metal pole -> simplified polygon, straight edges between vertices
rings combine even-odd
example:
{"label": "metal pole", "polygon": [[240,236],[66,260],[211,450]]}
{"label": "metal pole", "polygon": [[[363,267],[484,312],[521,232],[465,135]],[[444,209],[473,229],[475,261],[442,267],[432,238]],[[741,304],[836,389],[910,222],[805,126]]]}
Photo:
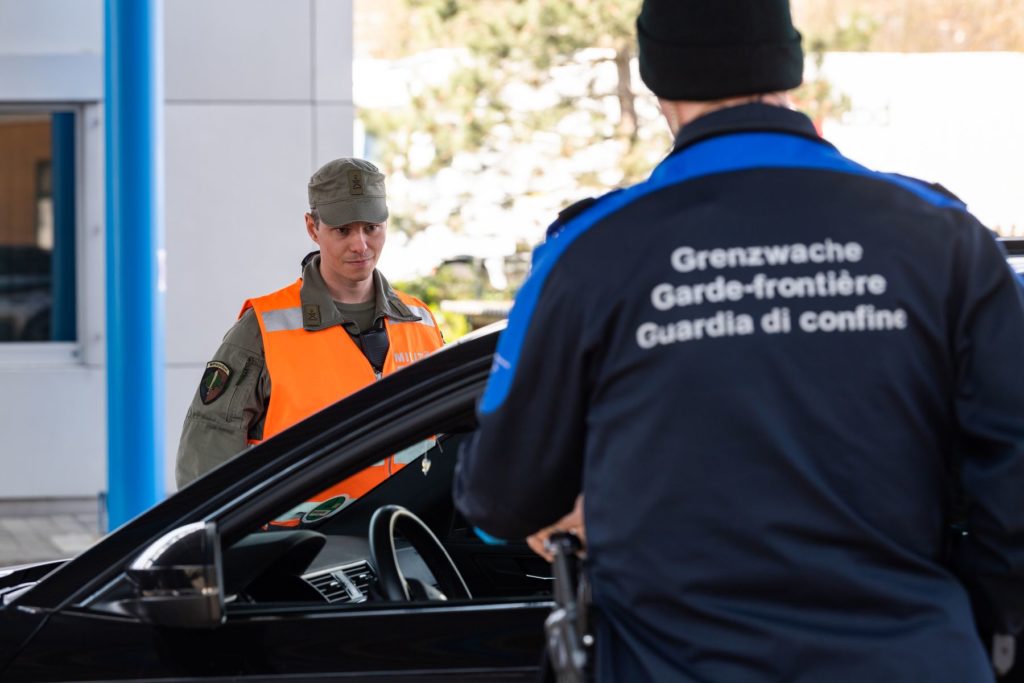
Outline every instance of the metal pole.
{"label": "metal pole", "polygon": [[112,530],[161,500],[165,492],[163,471],[164,415],[163,147],[162,0],[105,0],[105,101],[106,143],[106,259],[108,442],[108,524]]}

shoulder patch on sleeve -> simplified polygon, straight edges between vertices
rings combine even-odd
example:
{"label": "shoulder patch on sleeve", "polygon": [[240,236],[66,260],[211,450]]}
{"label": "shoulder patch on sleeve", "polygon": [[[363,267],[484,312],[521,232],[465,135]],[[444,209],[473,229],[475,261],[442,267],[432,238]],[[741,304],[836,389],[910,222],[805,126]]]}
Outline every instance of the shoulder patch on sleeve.
{"label": "shoulder patch on sleeve", "polygon": [[232,371],[230,367],[223,363],[218,361],[211,361],[207,365],[199,386],[199,395],[201,400],[204,405],[210,404],[223,394],[227,386]]}

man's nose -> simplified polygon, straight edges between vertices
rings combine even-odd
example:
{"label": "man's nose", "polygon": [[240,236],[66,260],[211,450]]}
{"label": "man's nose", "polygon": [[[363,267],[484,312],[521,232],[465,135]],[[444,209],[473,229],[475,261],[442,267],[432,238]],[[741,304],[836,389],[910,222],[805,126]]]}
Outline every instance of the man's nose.
{"label": "man's nose", "polygon": [[367,247],[367,240],[365,235],[361,230],[352,235],[349,242],[349,248],[354,252],[361,253],[366,251]]}

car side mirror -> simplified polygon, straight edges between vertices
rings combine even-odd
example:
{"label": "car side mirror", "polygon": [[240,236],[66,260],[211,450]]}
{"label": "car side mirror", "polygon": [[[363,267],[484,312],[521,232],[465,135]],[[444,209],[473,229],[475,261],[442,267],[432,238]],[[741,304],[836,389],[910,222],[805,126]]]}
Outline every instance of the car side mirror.
{"label": "car side mirror", "polygon": [[121,602],[121,608],[147,623],[160,626],[184,628],[212,628],[222,624],[225,615],[221,556],[215,522],[195,522],[181,527],[166,534],[147,548],[131,563],[126,573],[133,589],[131,599]]}

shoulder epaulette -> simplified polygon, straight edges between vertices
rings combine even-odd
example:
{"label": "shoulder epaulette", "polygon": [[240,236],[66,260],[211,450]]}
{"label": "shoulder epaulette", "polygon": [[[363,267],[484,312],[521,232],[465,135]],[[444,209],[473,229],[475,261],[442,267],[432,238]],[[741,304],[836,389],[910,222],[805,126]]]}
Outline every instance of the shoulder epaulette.
{"label": "shoulder epaulette", "polygon": [[929,183],[929,187],[935,191],[949,198],[964,204],[966,203],[954,193],[939,183]]}
{"label": "shoulder epaulette", "polygon": [[561,210],[558,214],[559,220],[566,222],[570,220],[598,201],[595,197],[587,197],[576,202]]}
{"label": "shoulder epaulette", "polygon": [[597,199],[593,197],[587,197],[576,202],[564,208],[559,212],[555,221],[546,229],[546,237],[551,237],[557,234],[570,220],[584,211],[595,203]]}
{"label": "shoulder epaulette", "polygon": [[954,193],[939,183],[931,183],[915,177],[902,174],[894,173],[892,175],[917,184],[927,188],[947,198],[962,204],[967,204]]}
{"label": "shoulder epaulette", "polygon": [[620,191],[622,191],[617,189],[605,194],[600,197],[588,197],[580,200],[568,206],[560,211],[557,218],[548,228],[545,235],[549,238],[555,235],[562,230],[562,228],[575,218],[606,198]]}

